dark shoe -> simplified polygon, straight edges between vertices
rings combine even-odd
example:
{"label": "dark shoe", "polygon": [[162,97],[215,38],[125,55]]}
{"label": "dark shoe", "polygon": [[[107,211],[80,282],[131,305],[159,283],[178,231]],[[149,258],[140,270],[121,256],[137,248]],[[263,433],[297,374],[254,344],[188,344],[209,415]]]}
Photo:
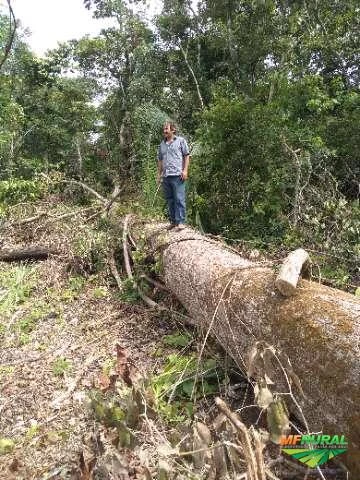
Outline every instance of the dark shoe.
{"label": "dark shoe", "polygon": [[171,225],[167,226],[167,230],[171,230],[177,227],[177,225],[175,224],[169,224]]}
{"label": "dark shoe", "polygon": [[183,224],[180,224],[176,226],[176,231],[181,231],[185,229],[187,227]]}

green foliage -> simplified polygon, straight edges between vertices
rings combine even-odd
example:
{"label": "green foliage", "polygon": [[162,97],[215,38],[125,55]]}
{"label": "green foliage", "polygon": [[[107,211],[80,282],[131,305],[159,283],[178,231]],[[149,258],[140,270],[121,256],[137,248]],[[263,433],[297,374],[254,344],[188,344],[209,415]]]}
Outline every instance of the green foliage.
{"label": "green foliage", "polygon": [[50,289],[48,291],[49,296],[54,299],[58,301],[66,302],[70,302],[77,298],[78,298],[86,283],[86,278],[82,276],[78,275],[79,276],[73,276],[69,277],[68,282],[67,288],[62,288],[58,290],[54,290]]}
{"label": "green foliage", "polygon": [[30,335],[27,333],[20,333],[19,337],[18,342],[20,346],[27,345],[30,341]]}
{"label": "green foliage", "polygon": [[252,238],[257,236],[280,237],[286,224],[286,212],[289,208],[289,203],[284,196],[288,173],[287,166],[288,162],[280,144],[280,134],[284,124],[277,109],[272,106],[262,106],[247,102],[241,98],[227,99],[220,97],[204,115],[202,126],[198,133],[199,142],[194,156],[193,183],[197,193],[192,197],[194,202],[193,207],[199,214],[202,224],[206,230],[223,233],[228,237]]}
{"label": "green foliage", "polygon": [[139,295],[138,291],[135,286],[133,281],[130,279],[124,279],[122,283],[123,289],[121,293],[120,294],[120,299],[125,302],[127,303],[134,304],[139,302],[141,298]]}
{"label": "green foliage", "polygon": [[163,338],[163,342],[167,345],[175,347],[184,347],[188,345],[191,340],[191,336],[188,334],[180,332],[176,332],[172,334],[164,336]]}
{"label": "green foliage", "polygon": [[104,252],[107,248],[109,236],[106,230],[98,228],[94,228],[89,225],[85,225],[83,227],[76,237],[73,246],[74,254],[80,257],[83,263],[89,265],[92,273],[101,271],[105,267]]}
{"label": "green foliage", "polygon": [[1,366],[0,369],[0,381],[5,381],[6,377],[11,375],[14,371],[16,369],[12,366]]}
{"label": "green foliage", "polygon": [[29,338],[29,334],[35,329],[37,322],[45,316],[49,311],[49,307],[43,304],[39,304],[32,309],[29,313],[20,319],[17,323],[17,327],[20,333],[20,343],[23,344],[28,343]]}
{"label": "green foliage", "polygon": [[58,357],[57,359],[52,362],[52,371],[55,376],[62,376],[72,368],[71,362],[65,358],[61,357]]}
{"label": "green foliage", "polygon": [[164,209],[164,203],[161,189],[157,184],[157,151],[161,138],[162,127],[164,123],[168,118],[168,115],[157,107],[151,103],[143,105],[137,107],[132,118],[132,122],[134,133],[134,148],[136,151],[139,164],[138,173],[140,180],[143,204],[149,213],[155,214],[163,213]]}
{"label": "green foliage", "polygon": [[6,438],[0,438],[0,455],[4,455],[10,453],[11,453],[15,446],[15,442],[13,440]]}
{"label": "green foliage", "polygon": [[212,359],[205,360],[201,365],[198,374],[198,383],[195,385],[197,365],[197,360],[195,356],[189,356],[172,354],[167,357],[166,363],[161,373],[153,377],[150,381],[150,388],[154,396],[156,409],[170,422],[175,423],[181,422],[192,416],[194,407],[193,400],[193,396],[215,394],[219,388],[219,382],[223,375],[217,370],[216,361]]}
{"label": "green foliage", "polygon": [[37,423],[33,423],[28,429],[25,434],[27,440],[31,440],[38,435],[40,431],[40,427]]}
{"label": "green foliage", "polygon": [[119,405],[119,403],[113,401],[109,401],[104,395],[99,392],[92,392],[90,396],[91,400],[91,404],[97,419],[108,427],[117,427],[125,420],[126,416],[126,412]]}
{"label": "green foliage", "polygon": [[0,273],[1,291],[0,314],[9,315],[15,310],[17,306],[25,302],[29,298],[36,283],[37,272],[35,268],[23,265],[3,269]]}
{"label": "green foliage", "polygon": [[93,290],[93,294],[94,298],[99,299],[104,298],[108,296],[108,292],[107,288],[103,287],[98,287]]}
{"label": "green foliage", "polygon": [[3,205],[3,206],[12,205],[22,202],[34,201],[44,196],[48,189],[46,183],[42,180],[36,180],[11,179],[7,180],[0,181],[0,206]]}

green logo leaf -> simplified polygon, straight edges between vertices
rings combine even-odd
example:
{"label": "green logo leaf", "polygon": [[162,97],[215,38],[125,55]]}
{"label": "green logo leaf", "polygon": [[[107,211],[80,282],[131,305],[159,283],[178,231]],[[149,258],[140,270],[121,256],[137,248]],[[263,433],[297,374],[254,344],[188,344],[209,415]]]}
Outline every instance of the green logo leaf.
{"label": "green logo leaf", "polygon": [[327,448],[319,449],[288,448],[286,448],[281,450],[311,468],[315,468],[325,463],[333,458],[338,455],[346,452],[346,449],[331,449]]}

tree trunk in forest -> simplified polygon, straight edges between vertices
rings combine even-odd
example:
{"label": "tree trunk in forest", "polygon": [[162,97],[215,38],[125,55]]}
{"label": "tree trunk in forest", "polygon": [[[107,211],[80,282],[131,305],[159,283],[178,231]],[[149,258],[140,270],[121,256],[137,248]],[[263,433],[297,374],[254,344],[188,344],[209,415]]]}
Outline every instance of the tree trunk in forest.
{"label": "tree trunk in forest", "polygon": [[[291,393],[283,396],[294,413],[312,433],[321,431],[325,434],[345,434],[349,442],[348,454],[340,456],[351,471],[360,473],[360,300],[353,295],[306,280],[300,280],[294,296],[286,298],[275,287],[276,271],[242,258],[222,244],[213,241],[189,229],[178,232],[168,232],[164,226],[159,224],[145,226],[148,244],[152,251],[161,254],[165,284],[186,308],[196,324],[213,335],[236,362],[240,369],[255,378],[270,378],[275,384],[268,387],[274,392]],[[262,355],[253,355],[256,350],[262,349]]]}

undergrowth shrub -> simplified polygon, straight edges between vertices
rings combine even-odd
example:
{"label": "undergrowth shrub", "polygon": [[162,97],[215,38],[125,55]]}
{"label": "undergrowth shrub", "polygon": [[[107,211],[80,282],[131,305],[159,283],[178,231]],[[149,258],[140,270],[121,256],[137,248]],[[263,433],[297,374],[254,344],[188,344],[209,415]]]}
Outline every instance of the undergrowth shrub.
{"label": "undergrowth shrub", "polygon": [[224,378],[224,373],[217,363],[215,359],[204,359],[199,366],[196,356],[192,355],[170,354],[167,358],[163,370],[158,374],[154,376],[150,379],[150,388],[152,392],[155,403],[156,409],[168,422],[175,423],[182,422],[192,417],[195,403],[197,399],[218,393],[220,387],[220,383]]}
{"label": "undergrowth shrub", "polygon": [[25,202],[34,201],[43,197],[48,191],[48,185],[44,180],[38,179],[27,180],[21,179],[0,180],[0,207],[4,208],[9,205],[14,205],[21,202]]}
{"label": "undergrowth shrub", "polygon": [[36,284],[37,276],[37,269],[33,267],[23,265],[17,266],[18,265],[0,270],[0,315],[4,318],[12,313],[20,305],[29,299]]}
{"label": "undergrowth shrub", "polygon": [[102,271],[106,263],[106,260],[103,253],[107,251],[109,240],[109,234],[106,227],[95,229],[91,225],[84,224],[83,226],[74,239],[72,248],[74,256],[80,258],[84,266],[86,266],[85,270],[89,270],[88,274]]}

